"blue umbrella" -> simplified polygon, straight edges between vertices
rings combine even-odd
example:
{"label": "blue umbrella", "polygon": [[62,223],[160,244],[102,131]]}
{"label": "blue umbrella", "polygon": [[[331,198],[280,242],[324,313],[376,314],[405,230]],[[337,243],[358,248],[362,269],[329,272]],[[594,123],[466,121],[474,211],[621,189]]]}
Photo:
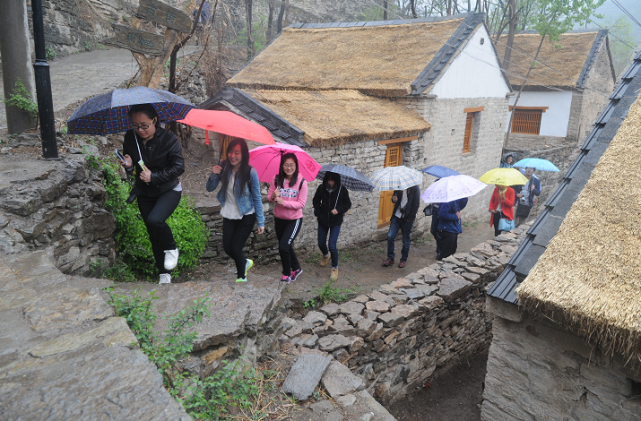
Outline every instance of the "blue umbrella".
{"label": "blue umbrella", "polygon": [[374,186],[367,176],[353,168],[337,164],[328,164],[323,166],[317,175],[315,179],[322,180],[327,172],[339,174],[341,178],[341,185],[345,187],[349,190],[358,191],[362,191],[373,192]]}
{"label": "blue umbrella", "polygon": [[513,167],[523,168],[527,168],[529,167],[541,171],[560,172],[560,170],[551,162],[547,160],[538,158],[525,158],[515,163]]}
{"label": "blue umbrella", "polygon": [[460,175],[457,171],[443,166],[437,165],[431,165],[421,170],[421,171],[438,178],[442,178],[444,177]]}
{"label": "blue umbrella", "polygon": [[126,89],[115,89],[108,93],[92,98],[78,108],[67,122],[69,134],[94,134],[101,135],[126,131],[131,127],[128,111],[131,105],[148,103],[154,106],[159,115],[160,121],[171,121],[185,118],[190,109],[196,107],[185,99],[166,91],[139,86],[134,88]]}

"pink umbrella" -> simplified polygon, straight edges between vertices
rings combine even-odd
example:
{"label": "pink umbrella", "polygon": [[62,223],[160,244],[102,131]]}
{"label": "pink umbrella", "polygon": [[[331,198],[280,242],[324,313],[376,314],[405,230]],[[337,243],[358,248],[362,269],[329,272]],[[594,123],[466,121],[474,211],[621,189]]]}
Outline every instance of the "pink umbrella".
{"label": "pink umbrella", "polygon": [[282,155],[288,153],[294,153],[298,159],[299,167],[299,173],[308,181],[314,180],[321,168],[321,165],[308,155],[304,150],[297,146],[283,143],[277,143],[273,145],[260,146],[250,151],[250,156],[249,163],[256,169],[260,182],[273,182],[274,178],[279,172],[279,168]]}
{"label": "pink umbrella", "polygon": [[188,125],[206,130],[206,144],[209,145],[209,131],[220,133],[265,144],[274,144],[276,143],[268,130],[264,127],[256,123],[250,121],[232,112],[227,111],[205,110],[192,108],[184,119],[175,121]]}

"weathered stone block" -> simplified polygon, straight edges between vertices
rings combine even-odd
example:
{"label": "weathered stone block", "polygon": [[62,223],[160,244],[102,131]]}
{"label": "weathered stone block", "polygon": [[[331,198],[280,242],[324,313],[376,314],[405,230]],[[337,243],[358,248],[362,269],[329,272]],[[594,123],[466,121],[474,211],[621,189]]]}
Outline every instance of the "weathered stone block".
{"label": "weathered stone block", "polygon": [[346,347],[351,345],[352,341],[343,335],[333,334],[334,335],[329,335],[322,338],[318,341],[319,347],[322,351],[331,352],[336,350],[340,348]]}
{"label": "weathered stone block", "polygon": [[344,365],[336,361],[332,361],[326,371],[321,380],[323,385],[331,397],[335,399],[341,396],[347,395],[364,389],[365,385],[361,379],[352,374],[350,370]]}
{"label": "weathered stone block", "polygon": [[450,278],[446,278],[441,280],[437,294],[438,295],[443,298],[443,300],[449,303],[464,295],[470,288],[472,284],[471,282],[463,280]]}
{"label": "weathered stone block", "polygon": [[332,359],[330,355],[318,352],[307,352],[301,354],[292,367],[282,387],[283,393],[291,394],[298,400],[306,400],[313,393]]}

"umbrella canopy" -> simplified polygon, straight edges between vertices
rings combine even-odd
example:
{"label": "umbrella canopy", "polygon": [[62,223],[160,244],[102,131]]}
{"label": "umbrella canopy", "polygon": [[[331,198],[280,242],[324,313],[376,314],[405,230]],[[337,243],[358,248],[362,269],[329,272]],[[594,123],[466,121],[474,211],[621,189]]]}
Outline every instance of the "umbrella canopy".
{"label": "umbrella canopy", "polygon": [[507,186],[518,185],[523,185],[527,183],[528,179],[516,169],[512,168],[494,168],[481,176],[479,180],[487,184],[494,184]]}
{"label": "umbrella canopy", "polygon": [[458,175],[443,178],[431,185],[421,196],[425,203],[444,203],[475,195],[488,185],[468,175]]}
{"label": "umbrella canopy", "polygon": [[144,104],[149,103],[155,108],[159,115],[160,121],[171,121],[184,118],[194,105],[185,99],[166,91],[139,86],[134,88],[126,89],[115,89],[108,93],[92,98],[78,108],[67,122],[69,134],[90,134],[103,135],[125,131],[131,128],[131,122],[128,114],[130,105]]}
{"label": "umbrella canopy", "polygon": [[327,172],[339,174],[341,178],[341,185],[345,187],[349,190],[358,191],[365,191],[369,192],[373,191],[374,186],[369,179],[362,173],[353,168],[337,164],[328,164],[323,166],[316,176],[316,179],[322,180]]}
{"label": "umbrella canopy", "polygon": [[185,118],[177,121],[184,124],[206,130],[206,143],[209,144],[209,131],[213,131],[219,133],[269,145],[276,143],[268,130],[264,127],[256,123],[250,121],[230,111],[222,111],[195,109],[191,109]]}
{"label": "umbrella canopy", "polygon": [[431,165],[421,170],[421,171],[438,178],[460,175],[457,171],[443,166],[437,165]]}
{"label": "umbrella canopy", "polygon": [[404,166],[395,166],[393,167],[389,167],[376,171],[370,179],[376,188],[382,191],[391,190],[404,190],[408,188],[421,183],[423,175],[421,172]]}
{"label": "umbrella canopy", "polygon": [[560,172],[560,170],[551,162],[547,160],[538,158],[525,158],[515,163],[513,167],[523,168],[527,168],[529,167],[539,171]]}
{"label": "umbrella canopy", "polygon": [[281,156],[287,153],[294,153],[298,160],[298,171],[306,180],[314,180],[322,167],[302,149],[298,146],[281,143],[276,143],[273,145],[269,145],[261,146],[250,151],[249,155],[250,157],[249,162],[256,170],[259,177],[259,181],[271,183],[279,172]]}

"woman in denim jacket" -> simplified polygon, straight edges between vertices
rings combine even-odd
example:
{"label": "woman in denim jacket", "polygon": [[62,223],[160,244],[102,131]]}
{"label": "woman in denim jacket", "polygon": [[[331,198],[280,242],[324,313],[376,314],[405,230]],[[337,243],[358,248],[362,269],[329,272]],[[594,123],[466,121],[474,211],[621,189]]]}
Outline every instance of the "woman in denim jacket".
{"label": "woman in denim jacket", "polygon": [[263,234],[265,221],[258,177],[256,170],[249,165],[249,153],[245,140],[237,138],[231,141],[227,149],[227,160],[221,161],[220,165],[214,166],[206,184],[207,191],[214,191],[222,181],[222,187],[217,194],[217,198],[221,205],[221,216],[223,216],[223,246],[225,253],[235,261],[237,270],[237,277],[236,282],[247,282],[247,271],[254,265],[252,259],[246,259],[242,250],[256,222],[258,226],[257,233]]}

